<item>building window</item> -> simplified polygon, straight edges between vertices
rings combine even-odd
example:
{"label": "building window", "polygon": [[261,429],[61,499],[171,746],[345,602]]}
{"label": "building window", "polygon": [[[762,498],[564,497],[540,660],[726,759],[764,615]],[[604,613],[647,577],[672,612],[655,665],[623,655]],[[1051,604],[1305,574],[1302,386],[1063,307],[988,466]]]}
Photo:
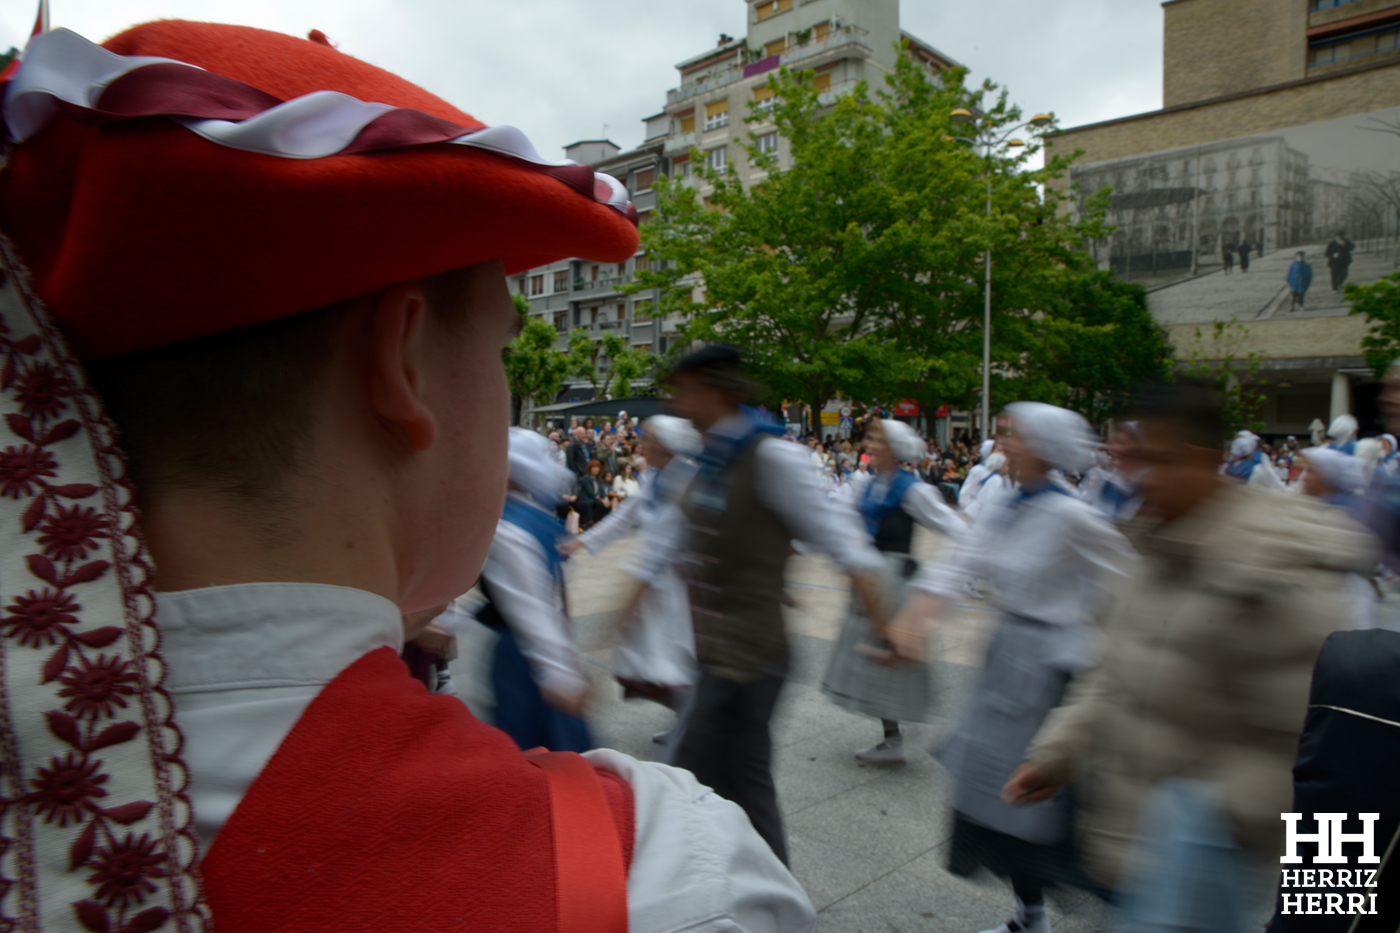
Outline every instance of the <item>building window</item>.
{"label": "building window", "polygon": [[652,344],[648,343],[634,345],[632,349],[639,352],[650,354],[652,351]]}
{"label": "building window", "polygon": [[779,99],[774,89],[765,84],[754,88],[753,91],[753,99],[756,104],[756,109],[761,112],[771,112],[776,106]]}
{"label": "building window", "polygon": [[650,270],[650,261],[648,256],[644,254],[634,258],[634,273],[640,273]]}
{"label": "building window", "polygon": [[617,265],[617,276],[622,277],[626,275],[626,262],[619,262]]}
{"label": "building window", "polygon": [[634,193],[648,190],[652,188],[656,174],[655,169],[647,169],[634,174]]}
{"label": "building window", "polygon": [[776,153],[778,146],[778,133],[775,131],[758,136],[756,140],[756,147],[759,153],[767,154],[772,153]]}
{"label": "building window", "polygon": [[721,146],[706,151],[706,158],[708,166],[715,171],[725,171],[727,164],[727,146]]}
{"label": "building window", "polygon": [[691,168],[689,158],[686,158],[673,160],[670,174],[677,179],[685,179],[689,177]]}
{"label": "building window", "polygon": [[597,281],[599,276],[599,266],[595,264],[591,268],[591,277],[592,281]]}
{"label": "building window", "polygon": [[831,24],[829,21],[816,24],[814,28],[814,39],[818,42],[824,42],[829,38],[831,31]]}
{"label": "building window", "polygon": [[787,36],[765,43],[764,50],[765,57],[770,57],[781,54],[787,51],[788,43]]}
{"label": "building window", "polygon": [[1395,30],[1377,35],[1376,40],[1376,52],[1393,51],[1400,47],[1400,30]]}
{"label": "building window", "polygon": [[778,13],[792,9],[792,0],[766,0],[766,2],[757,3],[755,7],[756,18],[759,22],[765,20]]}
{"label": "building window", "polygon": [[634,322],[647,322],[652,319],[653,303],[645,300],[634,303],[633,318]]}
{"label": "building window", "polygon": [[542,274],[530,276],[530,296],[536,296],[544,293],[544,284],[545,276]]}
{"label": "building window", "polygon": [[821,74],[816,75],[814,82],[814,88],[819,92],[824,92],[829,90],[831,86],[831,72],[828,71]]}
{"label": "building window", "polygon": [[727,100],[710,103],[706,105],[705,131],[710,131],[727,125],[729,121]]}
{"label": "building window", "polygon": [[566,332],[568,328],[567,320],[568,312],[555,312],[553,316],[554,327],[557,332],[562,333]]}
{"label": "building window", "polygon": [[681,126],[680,131],[682,134],[695,132],[695,116],[693,110],[680,118],[680,122]]}
{"label": "building window", "polygon": [[555,292],[567,291],[569,286],[568,281],[569,276],[567,271],[556,271],[554,274],[553,284]]}
{"label": "building window", "polygon": [[1315,65],[1327,64],[1350,57],[1351,49],[1351,42],[1342,42],[1314,48],[1311,53],[1310,64]]}

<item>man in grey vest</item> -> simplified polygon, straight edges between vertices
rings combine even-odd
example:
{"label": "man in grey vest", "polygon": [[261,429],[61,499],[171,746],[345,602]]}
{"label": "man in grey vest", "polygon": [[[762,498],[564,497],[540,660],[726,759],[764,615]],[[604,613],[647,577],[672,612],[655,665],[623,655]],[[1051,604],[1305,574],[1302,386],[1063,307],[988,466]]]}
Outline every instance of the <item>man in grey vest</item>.
{"label": "man in grey vest", "polygon": [[686,567],[701,675],[673,740],[671,762],[693,772],[700,781],[744,808],[756,830],[786,864],[787,853],[771,768],[770,720],[788,669],[788,648],[782,612],[785,567],[795,539],[829,553],[852,577],[855,591],[870,607],[878,606],[878,573],[884,561],[866,537],[826,494],[804,448],[781,439],[782,427],[768,423],[745,405],[752,393],[736,348],[713,344],[682,359],[671,373],[674,409],[705,434],[699,469],[682,502],[689,528]]}

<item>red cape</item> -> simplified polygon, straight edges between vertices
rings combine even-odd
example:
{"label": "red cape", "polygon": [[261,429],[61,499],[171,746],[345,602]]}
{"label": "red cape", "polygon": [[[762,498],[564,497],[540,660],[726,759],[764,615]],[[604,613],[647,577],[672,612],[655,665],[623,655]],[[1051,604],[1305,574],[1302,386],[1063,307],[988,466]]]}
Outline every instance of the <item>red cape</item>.
{"label": "red cape", "polygon": [[390,648],[381,647],[347,668],[315,698],[219,833],[202,864],[205,888],[219,933],[306,933],[488,931],[619,933],[627,929],[625,878],[634,839],[631,788],[617,775],[595,769],[575,753],[521,753],[506,735],[477,721],[458,699],[428,695]]}

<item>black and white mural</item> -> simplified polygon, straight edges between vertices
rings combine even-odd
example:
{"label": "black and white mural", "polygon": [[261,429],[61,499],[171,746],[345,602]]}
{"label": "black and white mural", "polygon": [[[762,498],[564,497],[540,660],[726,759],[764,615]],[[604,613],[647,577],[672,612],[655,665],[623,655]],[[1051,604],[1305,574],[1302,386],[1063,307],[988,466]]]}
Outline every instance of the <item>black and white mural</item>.
{"label": "black and white mural", "polygon": [[1340,291],[1346,282],[1371,281],[1400,267],[1400,107],[1289,128],[1285,130],[1072,167],[1071,176],[1079,201],[1105,188],[1111,188],[1108,221],[1117,228],[1112,236],[1089,244],[1101,267],[1148,287],[1153,314],[1165,325],[1235,319],[1241,321],[1344,314],[1348,309]]}

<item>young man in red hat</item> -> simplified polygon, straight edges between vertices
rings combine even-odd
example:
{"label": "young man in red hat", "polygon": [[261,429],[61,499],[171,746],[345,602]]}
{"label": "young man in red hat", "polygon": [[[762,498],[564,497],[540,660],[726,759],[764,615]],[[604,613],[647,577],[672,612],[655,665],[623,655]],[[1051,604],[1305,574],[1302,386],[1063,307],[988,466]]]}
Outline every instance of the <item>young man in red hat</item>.
{"label": "young man in red hat", "polygon": [[506,736],[477,722],[455,698],[427,695],[401,665],[402,613],[420,613],[465,591],[480,571],[505,493],[507,398],[500,353],[517,325],[504,274],[569,255],[619,262],[636,249],[635,216],[620,184],[583,166],[543,161],[517,130],[490,127],[401,79],[334,50],[318,32],[308,41],[247,28],[168,21],[133,28],[98,47],[62,29],[35,37],[5,91],[4,121],[12,144],[0,180],[0,314],[0,562],[0,693],[0,917],[26,929],[195,930],[211,911],[221,930],[806,930],[814,923],[810,903],[738,809],[682,772],[615,754],[522,754]]}

